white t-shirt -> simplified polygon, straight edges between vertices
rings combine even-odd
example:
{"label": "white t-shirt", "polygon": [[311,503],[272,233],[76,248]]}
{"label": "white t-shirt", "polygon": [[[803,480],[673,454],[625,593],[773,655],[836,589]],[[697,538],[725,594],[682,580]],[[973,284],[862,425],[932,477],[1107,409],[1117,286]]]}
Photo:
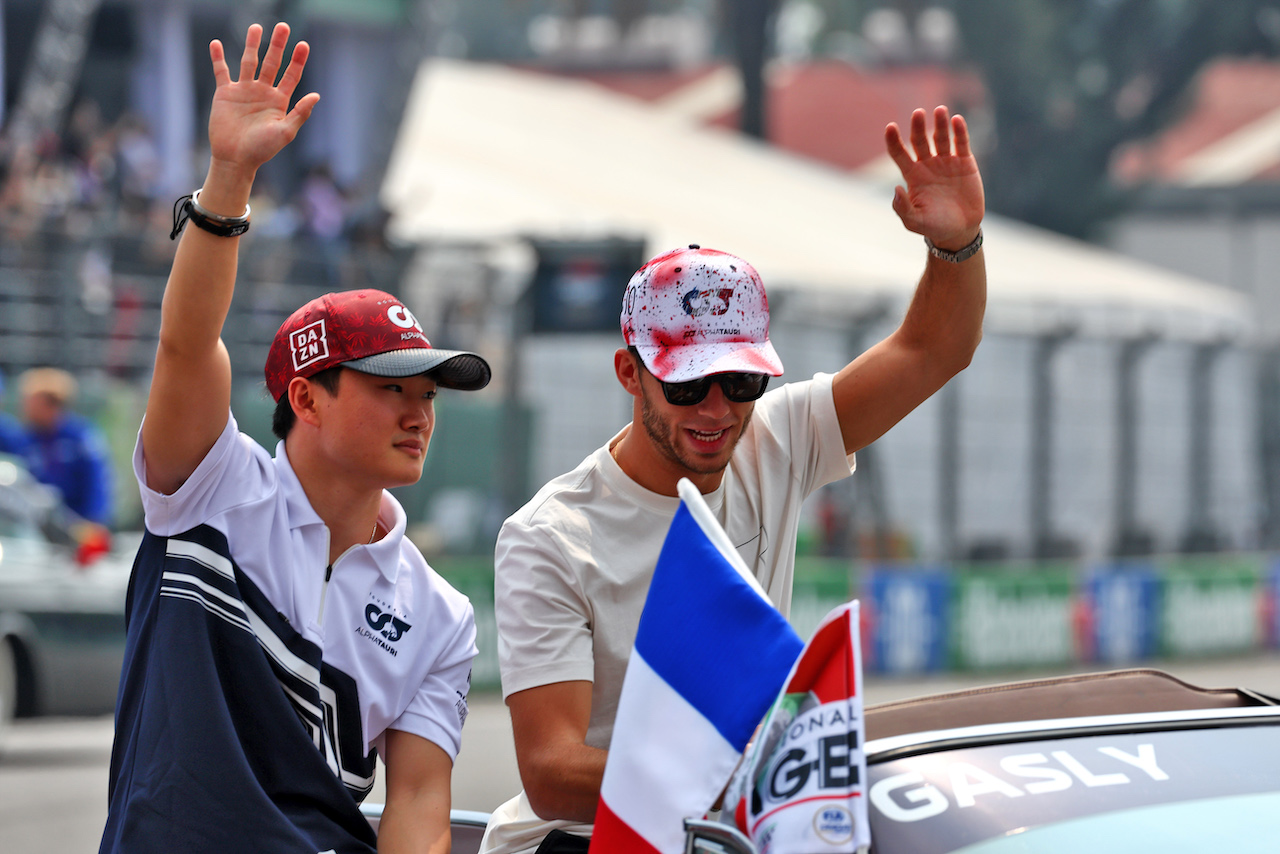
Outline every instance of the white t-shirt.
{"label": "white t-shirt", "polygon": [[[195,471],[172,496],[148,488],[140,437],[132,461],[140,487],[147,530],[160,537],[180,535],[204,524],[225,535],[231,559],[246,574],[304,641],[321,647],[324,664],[353,679],[358,693],[360,742],[365,753],[372,745],[382,749],[385,730],[394,729],[416,734],[438,745],[453,759],[459,750],[472,662],[476,652],[474,614],[468,599],[439,576],[405,535],[406,515],[397,500],[384,490],[378,520],[388,533],[374,544],[352,546],[335,561],[326,584],[330,531],[309,503],[280,441],[275,458],[239,429],[230,415],[225,430]],[[350,738],[349,722],[336,712],[328,716],[343,733],[327,733],[329,739]],[[283,639],[258,637],[271,654],[282,655]],[[341,773],[347,783],[361,789],[362,784]]]}
{"label": "white t-shirt", "polygon": [[[496,541],[495,600],[504,699],[516,692],[561,681],[592,681],[592,708],[586,744],[607,750],[622,684],[652,574],[680,499],[652,493],[628,478],[609,453],[613,439],[570,472],[551,481],[505,523]],[[832,375],[819,373],[810,381],[785,385],[761,397],[718,488],[704,498],[775,605],[785,614],[790,607],[800,510],[804,499],[820,486],[851,474],[854,459],[846,455],[832,395]],[[591,826],[537,819],[523,793],[494,811],[481,851],[499,854],[533,851],[552,828],[589,836]]]}

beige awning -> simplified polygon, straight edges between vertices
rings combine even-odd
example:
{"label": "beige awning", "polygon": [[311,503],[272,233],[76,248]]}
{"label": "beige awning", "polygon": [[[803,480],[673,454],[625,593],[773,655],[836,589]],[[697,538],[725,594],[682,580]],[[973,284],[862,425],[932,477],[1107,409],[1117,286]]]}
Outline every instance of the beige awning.
{"label": "beige awning", "polygon": [[[736,133],[698,126],[661,110],[592,85],[506,67],[435,59],[420,68],[382,190],[393,238],[408,241],[475,242],[519,237],[580,238],[620,235],[644,237],[653,253],[691,242],[735,252],[756,266],[770,289],[803,293],[825,305],[871,298],[905,300],[913,290],[926,257],[921,238],[904,230],[890,206],[892,190],[752,141]],[[1067,324],[1086,334],[1119,335],[1152,333],[1181,338],[1241,338],[1251,328],[1246,296],[1139,262],[1108,250],[991,216],[985,224],[989,281],[989,327],[1031,331]]]}

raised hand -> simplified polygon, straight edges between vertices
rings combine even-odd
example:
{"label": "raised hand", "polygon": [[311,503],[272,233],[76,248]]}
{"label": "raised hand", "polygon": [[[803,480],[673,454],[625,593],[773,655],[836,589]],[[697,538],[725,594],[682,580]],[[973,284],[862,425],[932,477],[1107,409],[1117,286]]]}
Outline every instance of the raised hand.
{"label": "raised hand", "polygon": [[897,123],[886,126],[885,137],[887,151],[900,170],[907,185],[895,187],[893,207],[907,229],[927,237],[937,246],[953,250],[963,247],[975,237],[985,212],[983,187],[976,160],[972,154],[967,126],[962,116],[950,116],[945,105],[934,109],[934,130],[931,148],[924,109],[914,110],[910,123],[910,139],[914,157],[908,152]]}
{"label": "raised hand", "polygon": [[259,65],[259,51],[263,31],[260,25],[251,25],[248,30],[237,81],[232,81],[221,42],[215,39],[209,46],[216,86],[209,121],[209,140],[214,167],[228,168],[250,175],[293,140],[320,97],[315,93],[304,95],[290,111],[289,103],[300,80],[309,52],[307,42],[297,42],[278,85],[276,79],[282,65],[290,31],[287,24],[278,23],[274,29],[265,55]]}

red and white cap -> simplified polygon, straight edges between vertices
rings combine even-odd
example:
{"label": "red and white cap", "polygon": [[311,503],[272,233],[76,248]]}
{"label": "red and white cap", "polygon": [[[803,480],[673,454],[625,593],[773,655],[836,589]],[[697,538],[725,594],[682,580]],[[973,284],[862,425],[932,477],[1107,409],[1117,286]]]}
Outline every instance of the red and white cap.
{"label": "red and white cap", "polygon": [[747,372],[780,376],[784,368],[768,336],[770,311],[761,277],[750,264],[731,254],[690,244],[651,259],[632,276],[625,292],[620,320],[625,343],[636,348],[649,371],[662,382],[683,382],[718,373]]}
{"label": "red and white cap", "polygon": [[325,294],[300,307],[279,327],[268,354],[265,369],[266,385],[273,400],[279,400],[294,377],[309,377],[331,367],[341,366],[377,376],[404,377],[427,373],[442,387],[473,391],[487,386],[492,373],[486,360],[471,352],[433,348],[415,317],[395,296],[379,290],[367,289]]}

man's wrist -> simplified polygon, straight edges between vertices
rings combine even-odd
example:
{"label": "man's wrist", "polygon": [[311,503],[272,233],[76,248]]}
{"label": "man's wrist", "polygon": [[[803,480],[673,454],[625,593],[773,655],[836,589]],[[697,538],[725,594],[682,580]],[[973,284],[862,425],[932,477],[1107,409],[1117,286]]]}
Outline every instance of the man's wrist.
{"label": "man's wrist", "polygon": [[983,244],[983,234],[980,227],[971,240],[963,245],[953,249],[937,245],[928,237],[924,237],[930,255],[950,263],[958,263],[968,260],[980,250]]}
{"label": "man's wrist", "polygon": [[256,175],[256,170],[246,170],[237,166],[213,159],[200,192],[200,203],[208,211],[221,216],[234,217],[241,215],[247,205]]}

